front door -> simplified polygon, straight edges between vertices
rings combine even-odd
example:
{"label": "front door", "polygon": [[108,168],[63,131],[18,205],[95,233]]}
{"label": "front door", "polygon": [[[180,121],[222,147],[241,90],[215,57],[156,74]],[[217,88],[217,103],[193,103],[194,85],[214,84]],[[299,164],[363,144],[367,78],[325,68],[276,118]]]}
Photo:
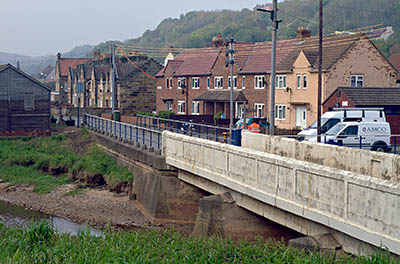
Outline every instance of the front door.
{"label": "front door", "polygon": [[297,127],[301,127],[302,129],[306,128],[306,114],[307,116],[306,107],[304,106],[296,106],[296,125]]}

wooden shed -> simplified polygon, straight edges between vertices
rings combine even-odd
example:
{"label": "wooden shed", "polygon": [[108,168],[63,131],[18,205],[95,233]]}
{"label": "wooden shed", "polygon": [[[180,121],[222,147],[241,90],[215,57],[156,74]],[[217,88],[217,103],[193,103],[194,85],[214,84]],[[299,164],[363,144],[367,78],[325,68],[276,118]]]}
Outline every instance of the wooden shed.
{"label": "wooden shed", "polygon": [[50,89],[43,84],[9,64],[5,65],[0,65],[0,135],[21,135],[42,133],[50,131]]}

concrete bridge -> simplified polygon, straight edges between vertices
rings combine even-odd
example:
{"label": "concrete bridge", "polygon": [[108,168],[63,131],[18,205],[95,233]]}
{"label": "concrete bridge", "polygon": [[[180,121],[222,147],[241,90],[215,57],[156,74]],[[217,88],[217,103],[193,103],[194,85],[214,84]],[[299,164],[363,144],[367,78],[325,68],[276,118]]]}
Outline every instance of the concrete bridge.
{"label": "concrete bridge", "polygon": [[383,247],[396,254],[400,254],[400,156],[363,150],[304,142],[300,142],[290,139],[243,132],[242,147],[238,147],[185,136],[169,132],[163,132],[163,151],[168,165],[178,169],[178,179],[214,194],[230,192],[234,200],[239,206],[303,234],[319,240],[326,239],[327,235],[341,245],[344,251],[359,254],[367,254],[375,247]]}
{"label": "concrete bridge", "polygon": [[[259,223],[252,220],[255,216],[273,221],[311,238],[327,248],[341,248],[347,252],[357,254],[367,254],[379,247],[383,247],[400,256],[400,155],[396,155],[308,142],[298,142],[292,139],[242,132],[242,147],[225,144],[164,131],[162,135],[162,155],[146,150],[146,146],[95,128],[93,133],[100,144],[121,162],[129,166],[133,170],[134,176],[132,195],[143,212],[155,223],[171,222],[186,223],[194,223],[201,213],[201,201],[213,194],[219,195],[229,193],[227,201],[256,214],[249,217],[237,216],[237,223],[229,227],[235,231]],[[231,210],[229,214],[221,218],[235,218],[239,211]],[[257,233],[264,228],[258,226]]]}

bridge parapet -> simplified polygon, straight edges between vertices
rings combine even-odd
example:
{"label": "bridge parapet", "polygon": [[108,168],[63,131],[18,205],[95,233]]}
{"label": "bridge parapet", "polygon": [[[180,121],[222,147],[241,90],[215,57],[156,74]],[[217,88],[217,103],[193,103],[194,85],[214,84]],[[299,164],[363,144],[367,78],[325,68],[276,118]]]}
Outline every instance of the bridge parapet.
{"label": "bridge parapet", "polygon": [[342,170],[349,171],[365,175],[392,181],[395,182],[400,182],[400,155],[394,155],[392,154],[353,148],[342,147],[333,145],[304,141],[300,142],[294,139],[282,137],[258,134],[242,131],[242,146],[251,149],[281,156],[326,166]]}
{"label": "bridge parapet", "polygon": [[[284,157],[251,149],[213,142],[168,132],[163,132],[163,150],[167,164],[205,179],[213,183],[251,198],[255,200],[317,223],[356,239],[378,247],[387,247],[392,253],[400,254],[400,188],[400,183],[393,182],[353,172],[295,159],[295,157]],[[297,231],[307,235],[308,231],[299,226]],[[246,204],[240,204],[247,209],[252,210],[251,206],[246,208]]]}

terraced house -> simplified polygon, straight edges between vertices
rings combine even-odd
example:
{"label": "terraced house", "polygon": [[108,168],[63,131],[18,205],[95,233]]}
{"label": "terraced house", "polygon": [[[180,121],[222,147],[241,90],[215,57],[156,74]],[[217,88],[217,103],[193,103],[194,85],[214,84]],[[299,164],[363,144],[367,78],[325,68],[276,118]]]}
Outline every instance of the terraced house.
{"label": "terraced house", "polygon": [[[210,48],[194,49],[184,51],[168,62],[164,68],[157,74],[157,110],[168,110],[181,114],[214,114],[221,112],[229,116],[229,88],[231,84],[229,68],[225,68],[225,52],[224,41],[216,38]],[[316,120],[317,115],[318,51],[318,38],[310,37],[310,32],[300,27],[297,33],[297,39],[277,41],[276,103],[275,108],[276,125],[281,128],[290,129],[306,127]],[[368,87],[395,87],[397,71],[369,40],[367,36],[360,34],[346,34],[326,36],[323,43],[324,51],[323,55],[322,100],[324,100],[339,86]],[[261,43],[235,43],[235,60],[233,84],[234,90],[235,111],[234,116],[238,117],[242,116],[240,105],[245,104],[256,111],[252,115],[259,117],[269,117],[269,105],[271,65],[271,41]]]}
{"label": "terraced house", "polygon": [[[67,87],[65,98],[68,103],[76,107],[80,97],[80,106],[86,108],[112,108],[112,72],[110,56],[102,56],[97,54],[94,58],[83,63],[75,65],[75,67],[69,66],[67,76],[65,79],[65,87]],[[150,112],[155,110],[156,94],[156,82],[145,75],[131,64],[125,57],[117,58],[116,69],[116,108],[121,111],[121,114],[128,115],[143,111]],[[141,69],[151,75],[155,75],[162,67],[159,63],[154,60],[147,57],[138,54],[129,57],[130,61],[137,65]],[[83,83],[83,89],[79,89],[78,83]]]}

